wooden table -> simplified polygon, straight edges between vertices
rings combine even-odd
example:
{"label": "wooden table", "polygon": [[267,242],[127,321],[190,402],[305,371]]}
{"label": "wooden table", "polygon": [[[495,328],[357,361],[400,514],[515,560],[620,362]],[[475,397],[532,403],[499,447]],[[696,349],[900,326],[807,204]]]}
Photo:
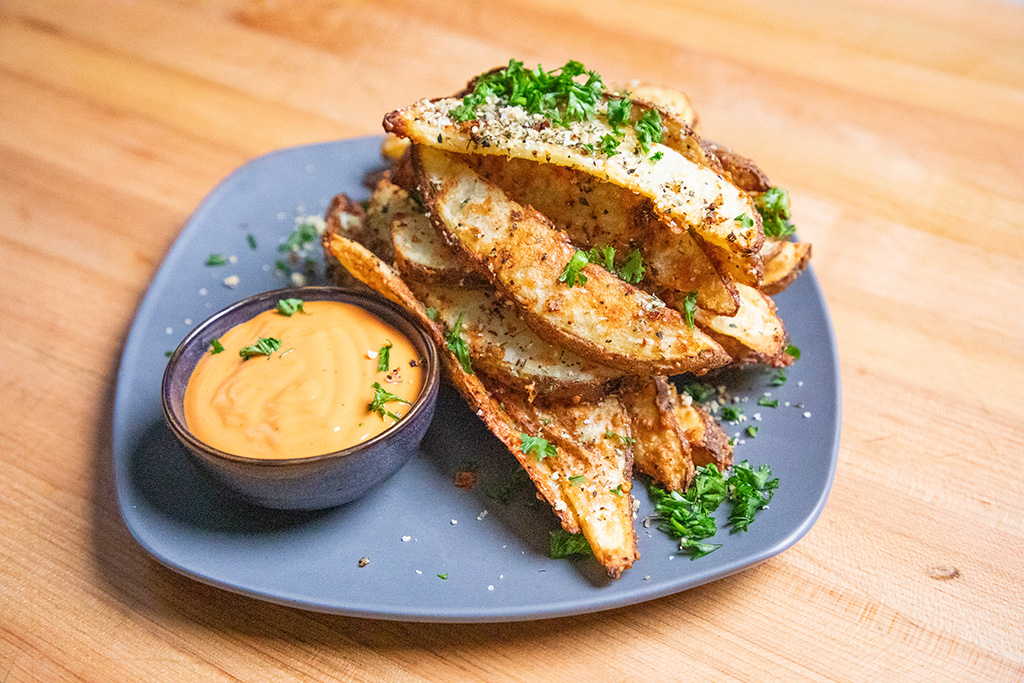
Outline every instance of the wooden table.
{"label": "wooden table", "polygon": [[[153,3],[6,1],[0,5],[0,628],[0,680],[686,680],[1023,680],[1024,664],[1024,5],[995,1],[905,2],[609,2],[513,0],[502,5],[424,0],[349,3],[210,0]],[[512,57],[553,67],[575,57],[614,82],[637,78],[687,89],[701,114],[703,131],[758,160],[778,184],[789,187],[801,236],[814,243],[814,260],[837,330],[844,388],[842,449],[831,497],[815,528],[791,550],[739,575],[671,597],[608,612],[532,623],[461,625],[379,622],[312,613],[261,602],[194,582],[158,564],[129,536],[115,504],[110,459],[111,406],[121,345],[146,287],[191,210],[221,177],[254,156],[285,146],[379,132],[382,113],[422,97],[452,92],[468,77]]]}

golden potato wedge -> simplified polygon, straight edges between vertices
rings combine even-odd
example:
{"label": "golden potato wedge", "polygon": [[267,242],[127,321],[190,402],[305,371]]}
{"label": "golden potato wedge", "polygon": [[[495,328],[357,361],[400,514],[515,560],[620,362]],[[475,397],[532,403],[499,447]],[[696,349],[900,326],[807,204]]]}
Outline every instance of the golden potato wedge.
{"label": "golden potato wedge", "polygon": [[589,542],[596,558],[604,567],[611,578],[616,578],[638,558],[631,491],[632,451],[628,442],[631,437],[629,417],[615,396],[610,396],[595,404],[579,403],[547,404],[540,402],[526,403],[518,393],[496,392],[495,396],[513,418],[522,425],[529,436],[542,436],[557,447],[557,456],[542,458],[552,467],[552,480],[561,490],[562,496],[575,510],[581,531]]}
{"label": "golden potato wedge", "polygon": [[766,191],[772,186],[767,176],[757,165],[754,161],[737,153],[730,149],[711,141],[705,141],[705,147],[719,162],[724,172],[736,186],[748,193],[758,193]]}
{"label": "golden potato wedge", "polygon": [[765,263],[764,279],[760,290],[766,294],[772,295],[782,292],[794,281],[799,274],[808,264],[812,254],[812,245],[808,243],[801,243],[778,240],[766,240],[762,252]]}
{"label": "golden potato wedge", "polygon": [[690,448],[691,456],[694,466],[698,467],[715,464],[721,471],[733,465],[733,449],[726,434],[712,416],[686,394],[678,394],[674,385],[668,383],[667,389],[671,397],[669,403],[675,416],[676,424],[683,432]]}
{"label": "golden potato wedge", "polygon": [[763,363],[772,367],[783,367],[792,363],[792,358],[785,353],[788,342],[788,335],[781,320],[776,313],[776,306],[769,296],[754,288],[743,285],[737,285],[741,301],[739,312],[733,317],[717,316],[697,309],[696,318],[698,326],[719,343],[732,358],[732,364],[742,364]]}
{"label": "golden potato wedge", "polygon": [[619,399],[630,415],[632,426],[634,469],[650,477],[668,490],[685,490],[692,479],[695,469],[688,440],[682,427],[676,421],[673,400],[677,396],[671,391],[666,377],[643,378],[620,392]]}
{"label": "golden potato wedge", "polygon": [[[492,154],[536,160],[577,169],[651,199],[657,213],[678,223],[676,231],[693,230],[720,273],[726,277],[759,287],[763,266],[759,254],[763,239],[760,217],[749,197],[710,166],[697,163],[667,145],[654,144],[648,154],[643,152],[631,127],[622,128],[622,140],[613,156],[592,153],[613,130],[604,117],[573,124],[571,130],[552,126],[541,117],[528,114],[521,108],[493,104],[481,105],[474,121],[456,122],[449,114],[462,100],[448,98],[432,101],[426,100],[388,114],[384,120],[385,130],[424,145],[461,153]],[[660,161],[652,161],[649,155],[661,153]]]}
{"label": "golden potato wedge", "polygon": [[516,203],[531,206],[551,220],[559,230],[564,230],[574,244],[584,249],[607,246],[614,248],[622,261],[633,247],[640,248],[647,271],[639,287],[669,301],[693,291],[698,293],[698,305],[719,315],[734,315],[738,309],[739,299],[732,281],[722,277],[701,247],[687,231],[680,232],[666,227],[654,213],[649,200],[622,188],[569,168],[521,159],[487,155],[465,155],[464,159],[482,176],[503,190]]}
{"label": "golden potato wedge", "polygon": [[484,374],[492,385],[519,392],[530,402],[537,396],[553,399],[575,397],[584,401],[600,400],[623,375],[622,371],[597,365],[583,359],[571,352],[552,345],[540,338],[530,329],[513,308],[503,305],[495,299],[492,288],[469,288],[419,282],[410,278],[407,283],[421,303],[436,312],[438,321],[448,329],[454,328],[461,315],[462,338],[467,342],[474,371]]}
{"label": "golden potato wedge", "polygon": [[589,265],[582,268],[586,281],[571,287],[558,279],[576,251],[564,233],[557,231],[543,215],[512,202],[502,191],[479,176],[458,156],[438,149],[416,145],[413,149],[414,166],[421,172],[419,184],[431,219],[451,244],[491,280],[501,296],[513,302],[528,325],[542,338],[599,364],[634,373],[702,373],[721,365],[725,355],[720,346],[698,329],[691,329],[676,310],[669,309],[658,299],[624,282],[601,267]]}

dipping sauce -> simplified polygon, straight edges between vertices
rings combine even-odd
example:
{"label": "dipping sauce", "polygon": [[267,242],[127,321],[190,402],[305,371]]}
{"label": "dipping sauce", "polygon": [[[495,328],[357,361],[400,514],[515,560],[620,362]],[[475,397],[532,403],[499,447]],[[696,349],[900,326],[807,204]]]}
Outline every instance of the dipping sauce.
{"label": "dipping sauce", "polygon": [[[184,399],[185,422],[192,433],[208,445],[231,454],[268,459],[307,457],[334,452],[361,443],[396,424],[396,420],[410,411],[424,385],[424,366],[417,350],[406,336],[356,305],[331,301],[303,302],[303,310],[289,316],[272,309],[234,327],[217,340],[224,351],[213,353],[211,348],[198,363],[187,384]],[[378,370],[381,349],[390,343],[388,371]],[[384,416],[369,409],[376,397],[385,412]],[[247,361],[239,353],[247,347],[252,354]],[[409,403],[387,399],[390,393]]]}

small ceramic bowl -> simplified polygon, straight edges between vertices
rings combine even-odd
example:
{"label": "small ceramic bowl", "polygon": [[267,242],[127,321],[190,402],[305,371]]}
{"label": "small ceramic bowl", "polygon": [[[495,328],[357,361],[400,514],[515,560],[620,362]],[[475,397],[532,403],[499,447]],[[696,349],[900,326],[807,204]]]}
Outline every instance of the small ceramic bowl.
{"label": "small ceramic bowl", "polygon": [[[240,301],[218,312],[200,324],[182,341],[169,360],[162,380],[162,405],[165,418],[171,430],[197,460],[213,477],[251,502],[270,508],[304,510],[319,509],[339,505],[358,498],[399,470],[416,451],[432,419],[436,403],[440,374],[436,348],[426,332],[408,313],[391,302],[373,293],[329,287],[302,287],[265,292]],[[183,405],[186,385],[197,363],[209,348],[209,339],[216,339],[233,327],[275,307],[278,299],[297,298],[306,301],[338,301],[357,305],[406,335],[426,362],[423,389],[409,413],[398,423],[375,437],[341,451],[310,457],[271,460],[234,455],[216,449],[195,438],[186,425]]]}

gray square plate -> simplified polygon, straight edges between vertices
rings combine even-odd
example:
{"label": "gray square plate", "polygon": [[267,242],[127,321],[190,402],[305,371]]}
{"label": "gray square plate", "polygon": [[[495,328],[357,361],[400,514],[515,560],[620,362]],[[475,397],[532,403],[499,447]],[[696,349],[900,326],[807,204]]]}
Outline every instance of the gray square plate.
{"label": "gray square plate", "polygon": [[[831,486],[838,454],[841,404],[837,352],[829,316],[815,274],[809,270],[776,300],[792,339],[803,352],[783,387],[769,387],[771,374],[756,368],[720,379],[734,394],[751,397],[744,406],[747,417],[761,413],[758,436],[736,446],[736,459],[770,465],[782,482],[769,509],[760,514],[747,533],[718,532],[719,550],[694,562],[676,552],[676,543],[640,521],[653,510],[641,482],[633,488],[641,504],[637,525],[641,558],[619,581],[609,581],[593,560],[554,561],[547,557],[548,532],[559,525],[553,514],[533,498],[526,483],[506,505],[486,495],[487,487],[509,481],[519,465],[449,387],[442,388],[435,417],[418,454],[396,475],[363,498],[341,507],[313,513],[274,512],[242,503],[199,472],[163,422],[159,392],[166,355],[202,319],[238,299],[286,284],[274,267],[279,247],[300,214],[322,215],[332,195],[341,192],[362,198],[361,177],[379,164],[379,136],[285,149],[253,160],[224,180],[199,206],[167,256],[138,311],[124,351],[117,384],[113,428],[113,458],[119,506],[130,533],[160,562],[192,578],[252,597],[310,610],[381,619],[448,622],[516,621],[579,614],[637,603],[689,589],[743,570],[785,550],[810,529],[822,509]],[[478,485],[468,491],[452,485],[455,472],[469,464],[477,467]],[[236,256],[236,262],[216,268],[203,265],[211,252]],[[779,409],[759,408],[755,402],[766,390],[781,401]],[[238,274],[239,285],[228,289],[222,280]]]}

